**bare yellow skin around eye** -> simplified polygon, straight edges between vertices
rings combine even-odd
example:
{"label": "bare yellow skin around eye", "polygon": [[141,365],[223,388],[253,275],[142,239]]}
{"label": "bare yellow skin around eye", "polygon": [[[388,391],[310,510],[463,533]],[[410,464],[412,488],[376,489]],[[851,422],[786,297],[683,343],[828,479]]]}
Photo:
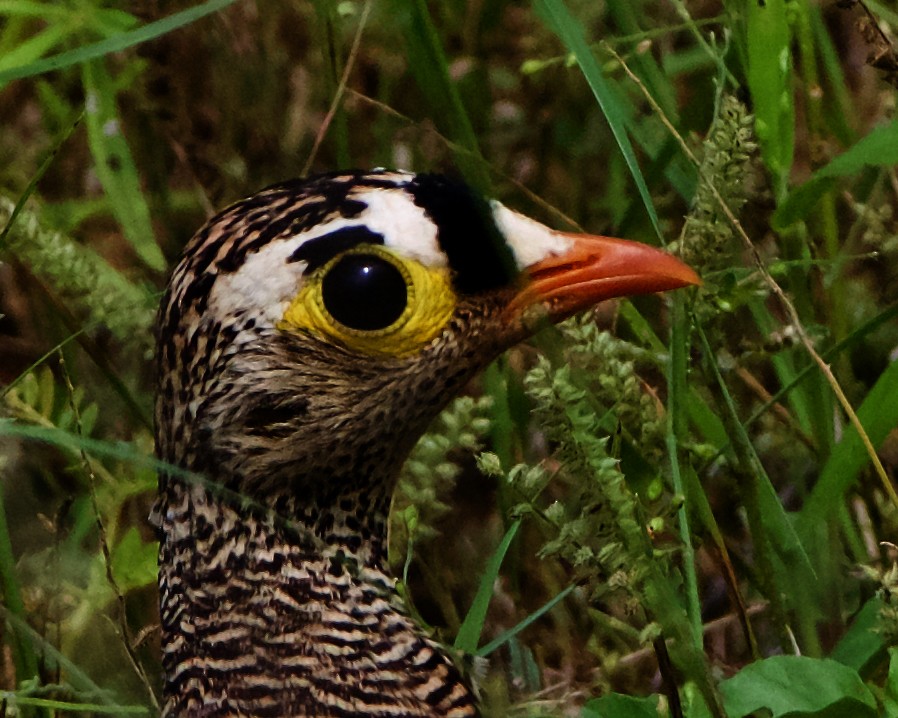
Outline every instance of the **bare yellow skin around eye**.
{"label": "bare yellow skin around eye", "polygon": [[278,327],[285,329],[304,330],[336,341],[345,346],[368,354],[400,357],[414,354],[442,333],[455,308],[456,300],[448,269],[427,267],[416,261],[399,258],[382,248],[369,248],[364,252],[377,254],[389,259],[405,277],[407,285],[407,304],[404,312],[391,326],[380,330],[368,331],[353,329],[336,321],[325,308],[321,291],[321,282],[330,264],[306,278],[301,289],[290,303]]}

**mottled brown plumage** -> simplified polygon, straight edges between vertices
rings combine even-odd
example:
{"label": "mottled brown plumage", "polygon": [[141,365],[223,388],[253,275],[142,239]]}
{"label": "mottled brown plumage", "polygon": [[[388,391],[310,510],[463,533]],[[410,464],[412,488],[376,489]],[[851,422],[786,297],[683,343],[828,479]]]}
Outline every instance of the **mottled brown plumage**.
{"label": "mottled brown plumage", "polygon": [[[475,372],[530,332],[528,306],[546,300],[552,320],[626,288],[594,289],[573,301],[556,290],[573,240],[480,199],[465,187],[435,176],[378,171],[332,175],[273,187],[220,213],[192,239],[174,272],[160,312],[158,338],[157,452],[178,470],[162,475],[155,519],[161,531],[160,580],[165,679],[164,716],[477,716],[473,692],[451,659],[408,618],[385,564],[385,531],[390,498],[400,465],[428,423]],[[337,323],[333,330],[288,322],[286,308],[349,253],[407,282],[406,299],[423,313],[422,330],[404,315],[378,334]],[[433,329],[428,323],[428,277],[451,276],[451,316]],[[516,307],[521,294],[516,273],[536,264],[535,287],[552,286]],[[651,288],[670,288],[693,280],[666,265]],[[328,294],[315,295],[308,307],[328,320]],[[360,307],[368,324],[391,308]],[[362,335],[384,338],[373,345],[355,342]],[[370,302],[378,304],[376,284]]]}

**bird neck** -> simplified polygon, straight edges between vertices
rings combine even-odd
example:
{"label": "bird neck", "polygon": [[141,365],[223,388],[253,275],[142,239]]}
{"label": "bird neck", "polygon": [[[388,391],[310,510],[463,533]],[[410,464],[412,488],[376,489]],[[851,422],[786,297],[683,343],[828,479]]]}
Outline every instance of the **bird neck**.
{"label": "bird neck", "polygon": [[161,511],[160,588],[166,717],[201,715],[216,718],[246,715],[312,716],[345,714],[393,715],[401,706],[406,716],[477,716],[472,694],[456,668],[436,644],[423,635],[406,614],[384,561],[386,498],[342,494],[333,505],[294,510],[288,500],[278,507],[290,513],[248,509],[227,500],[208,486],[170,481],[163,488]]}

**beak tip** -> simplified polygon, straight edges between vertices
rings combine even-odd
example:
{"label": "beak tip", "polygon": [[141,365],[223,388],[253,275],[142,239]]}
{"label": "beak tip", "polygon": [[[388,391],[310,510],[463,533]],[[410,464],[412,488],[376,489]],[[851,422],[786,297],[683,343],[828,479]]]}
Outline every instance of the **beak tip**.
{"label": "beak tip", "polygon": [[687,265],[682,263],[682,269],[679,274],[680,275],[674,278],[680,282],[676,288],[690,286],[703,286],[703,281],[696,271]]}
{"label": "beak tip", "polygon": [[530,304],[536,301],[553,301],[558,309],[558,315],[563,316],[614,297],[662,292],[690,286],[700,286],[703,282],[695,271],[678,258],[657,248],[634,242],[608,237],[566,234],[572,243],[570,250],[537,263],[529,268],[530,285],[515,304]]}

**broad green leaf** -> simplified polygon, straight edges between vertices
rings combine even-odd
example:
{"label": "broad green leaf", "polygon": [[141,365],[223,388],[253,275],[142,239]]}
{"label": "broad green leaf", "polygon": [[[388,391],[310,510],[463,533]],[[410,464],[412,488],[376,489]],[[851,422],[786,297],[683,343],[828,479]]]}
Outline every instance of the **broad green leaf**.
{"label": "broad green leaf", "polygon": [[581,718],[658,718],[658,709],[659,695],[654,695],[640,698],[619,694],[612,694],[587,701],[580,714]]}
{"label": "broad green leaf", "polygon": [[[860,472],[869,463],[869,456],[855,428],[849,424],[845,430],[843,438],[834,448],[799,515],[798,530],[803,539],[807,538],[814,529],[832,513],[855,483]],[[857,410],[858,417],[874,447],[879,447],[891,430],[898,426],[898,361],[893,361],[884,370]]]}
{"label": "broad green leaf", "polygon": [[890,167],[898,164],[898,119],[889,124],[878,127],[847,150],[820,169],[806,182],[792,191],[773,215],[772,223],[775,228],[781,229],[808,216],[819,199],[835,185],[837,178],[856,173],[868,166]]}
{"label": "broad green leaf", "polygon": [[83,66],[83,81],[85,92],[86,124],[90,148],[95,162],[95,169],[108,198],[114,215],[122,227],[125,235],[143,261],[150,267],[158,271],[165,269],[165,260],[155,240],[148,207],[141,190],[137,170],[126,140],[122,132],[115,105],[115,97],[111,79],[101,61],[90,61]]}
{"label": "broad green leaf", "polygon": [[889,659],[889,666],[887,678],[883,693],[883,698],[884,718],[898,718],[898,647],[892,647],[888,649]]}
{"label": "broad green leaf", "polygon": [[817,659],[801,656],[775,656],[748,665],[735,675],[719,684],[729,718],[739,718],[764,709],[770,710],[773,718],[787,717],[792,718],[845,715],[854,718],[875,718],[876,701],[855,670],[830,659]]}
{"label": "broad green leaf", "polygon": [[877,619],[883,604],[879,598],[875,597],[867,601],[855,617],[849,629],[841,639],[830,654],[830,658],[855,670],[863,676],[867,668],[873,666],[875,660],[885,648],[883,637],[876,629]]}
{"label": "broad green leaf", "polygon": [[755,128],[761,148],[762,158],[775,179],[775,184],[779,193],[784,190],[791,166],[794,149],[794,110],[792,96],[792,80],[791,33],[787,19],[785,0],[746,0],[747,16],[748,79],[755,117]]}
{"label": "broad green leaf", "polygon": [[120,590],[124,592],[150,585],[156,581],[157,567],[158,545],[154,542],[144,542],[136,528],[132,526],[125,534],[112,551],[111,560],[112,573]]}
{"label": "broad green leaf", "polygon": [[488,562],[473,602],[459,630],[454,643],[455,648],[468,653],[476,652],[490,600],[492,596],[494,584],[505,556],[521,524],[522,520],[518,519],[511,525],[497,548],[490,558]]}

